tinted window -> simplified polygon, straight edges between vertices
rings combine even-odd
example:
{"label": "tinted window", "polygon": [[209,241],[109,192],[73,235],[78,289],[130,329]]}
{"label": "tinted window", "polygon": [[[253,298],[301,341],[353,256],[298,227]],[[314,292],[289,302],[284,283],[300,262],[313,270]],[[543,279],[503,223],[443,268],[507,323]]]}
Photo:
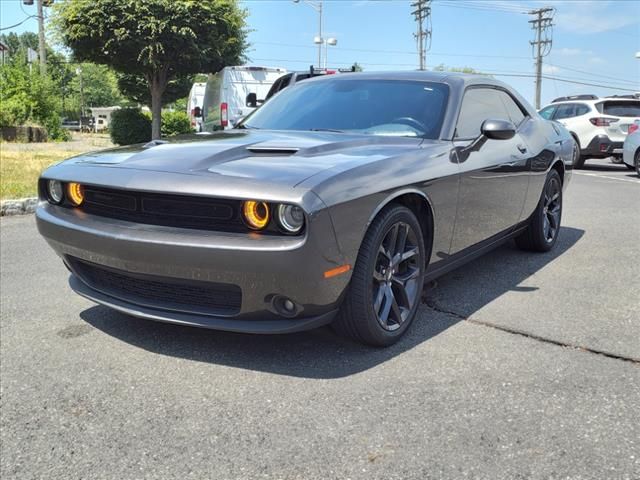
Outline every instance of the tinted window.
{"label": "tinted window", "polygon": [[485,120],[490,119],[511,120],[502,100],[499,90],[487,88],[473,88],[466,91],[463,100],[456,130],[456,138],[464,139],[475,138],[479,136],[481,132],[481,125]]}
{"label": "tinted window", "polygon": [[568,118],[576,116],[576,104],[563,104],[558,106],[557,110],[554,117],[555,120],[561,119]]}
{"label": "tinted window", "polygon": [[507,112],[509,117],[516,127],[520,125],[524,119],[525,115],[520,107],[511,96],[507,93],[503,91],[497,91],[502,100]]}
{"label": "tinted window", "polygon": [[640,117],[640,102],[628,101],[608,101],[598,105],[601,107],[598,109],[602,114],[624,117]]}
{"label": "tinted window", "polygon": [[539,113],[543,118],[547,119],[551,119],[557,107],[553,106],[549,106],[541,110]]}
{"label": "tinted window", "polygon": [[375,135],[418,136],[435,139],[439,137],[441,127],[448,100],[448,85],[440,83],[393,80],[380,80],[345,78],[341,80],[337,77],[297,83],[283,91],[246,118],[242,125],[251,128],[286,130],[336,130]]}
{"label": "tinted window", "polygon": [[591,110],[589,106],[584,104],[578,104],[576,107],[576,116],[579,116],[584,115],[590,112],[590,110]]}

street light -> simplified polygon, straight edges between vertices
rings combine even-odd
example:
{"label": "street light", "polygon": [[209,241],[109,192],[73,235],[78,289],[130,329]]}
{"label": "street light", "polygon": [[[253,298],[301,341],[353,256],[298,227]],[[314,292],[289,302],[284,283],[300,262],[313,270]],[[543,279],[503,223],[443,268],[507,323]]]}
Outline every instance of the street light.
{"label": "street light", "polygon": [[308,0],[293,0],[294,3],[300,3],[301,1],[309,6],[315,10],[319,15],[319,20],[318,35],[314,39],[314,43],[318,45],[318,68],[320,68],[322,64],[322,46],[323,42],[322,33],[322,10],[323,6],[322,1]]}
{"label": "street light", "polygon": [[337,39],[332,37],[329,37],[325,42],[325,51],[324,66],[325,70],[327,68],[328,58],[328,45],[335,46],[337,45]]}

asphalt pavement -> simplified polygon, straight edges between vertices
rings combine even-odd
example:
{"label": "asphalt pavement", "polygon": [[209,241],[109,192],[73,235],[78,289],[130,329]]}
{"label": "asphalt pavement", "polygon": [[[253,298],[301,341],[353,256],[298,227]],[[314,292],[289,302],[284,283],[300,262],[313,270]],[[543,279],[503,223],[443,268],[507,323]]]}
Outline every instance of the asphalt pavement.
{"label": "asphalt pavement", "polygon": [[134,319],[96,305],[73,294],[67,286],[67,271],[37,233],[32,215],[0,220],[1,297],[0,334],[0,477],[4,479],[188,479],[441,479],[640,479],[640,180],[627,168],[604,161],[588,161],[586,169],[576,172],[565,198],[563,226],[555,251],[545,254],[526,254],[508,244],[430,284],[425,293],[425,303],[406,338],[389,349],[368,349],[337,337],[327,328],[286,336],[253,336],[195,329]]}

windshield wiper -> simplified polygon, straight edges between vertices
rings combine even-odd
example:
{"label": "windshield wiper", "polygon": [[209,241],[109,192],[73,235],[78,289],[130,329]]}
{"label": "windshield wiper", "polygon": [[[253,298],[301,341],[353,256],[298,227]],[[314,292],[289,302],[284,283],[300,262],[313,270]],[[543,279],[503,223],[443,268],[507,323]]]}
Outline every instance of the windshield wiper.
{"label": "windshield wiper", "polygon": [[313,129],[309,129],[309,131],[322,132],[345,133],[343,130],[334,129],[322,128],[311,128]]}

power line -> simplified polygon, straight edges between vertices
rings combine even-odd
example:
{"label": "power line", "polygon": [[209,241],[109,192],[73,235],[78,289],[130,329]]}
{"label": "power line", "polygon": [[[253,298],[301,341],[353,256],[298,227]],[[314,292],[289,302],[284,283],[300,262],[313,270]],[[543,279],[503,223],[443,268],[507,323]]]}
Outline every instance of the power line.
{"label": "power line", "polygon": [[626,83],[634,85],[640,85],[640,82],[631,80],[622,79],[618,77],[611,76],[593,73],[567,66],[554,63],[555,64],[547,63],[548,65],[557,67],[565,70],[574,72],[593,77],[617,81],[622,83]]}
{"label": "power line", "polygon": [[[509,56],[501,55],[479,54],[447,53],[430,53],[431,56],[471,57],[476,58],[526,59],[530,58],[526,56]],[[415,55],[414,51],[387,50],[375,49],[365,49],[340,47],[340,51],[360,52],[367,53],[403,55]],[[294,44],[275,42],[252,42],[256,45],[267,45],[300,48],[308,48],[315,49],[315,47],[310,45]]]}
{"label": "power line", "polygon": [[431,44],[432,27],[431,20],[431,0],[418,0],[410,5],[416,9],[412,13],[415,17],[417,25],[417,33],[413,35],[416,38],[419,58],[419,70],[426,70],[426,51],[430,50]]}
{"label": "power line", "polygon": [[34,15],[30,15],[20,22],[16,24],[6,27],[4,27],[0,28],[0,31],[8,30],[16,27],[21,25],[27,21],[32,18],[36,18],[38,16]]}
{"label": "power line", "polygon": [[523,14],[527,12],[525,7],[519,7],[509,8],[509,5],[499,6],[473,1],[475,2],[466,2],[462,0],[455,1],[447,0],[442,0],[436,3],[446,7],[459,8],[467,10],[473,10],[495,12],[519,14]]}

